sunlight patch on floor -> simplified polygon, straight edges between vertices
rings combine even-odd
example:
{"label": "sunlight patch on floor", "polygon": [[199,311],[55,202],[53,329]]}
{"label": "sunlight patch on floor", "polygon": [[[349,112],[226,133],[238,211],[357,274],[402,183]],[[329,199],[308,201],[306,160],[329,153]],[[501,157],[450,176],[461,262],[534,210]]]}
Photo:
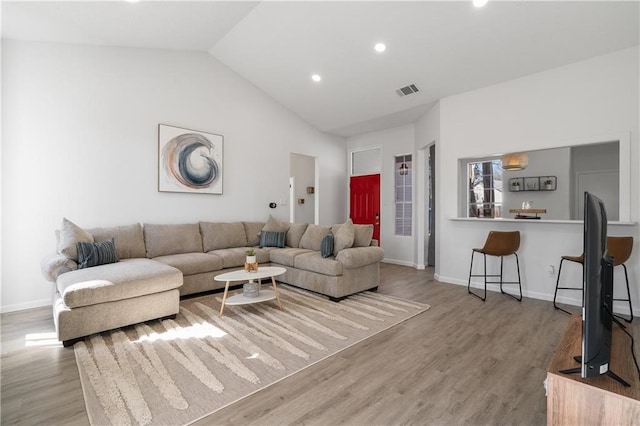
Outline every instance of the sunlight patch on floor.
{"label": "sunlight patch on floor", "polygon": [[161,340],[169,341],[170,340],[196,338],[201,338],[210,337],[219,338],[224,337],[227,333],[211,324],[205,323],[201,323],[188,326],[175,328],[164,332],[154,333],[144,336],[134,342],[151,342]]}
{"label": "sunlight patch on floor", "polygon": [[25,335],[25,347],[61,347],[62,343],[57,338],[56,332],[48,332],[44,333],[31,333]]}

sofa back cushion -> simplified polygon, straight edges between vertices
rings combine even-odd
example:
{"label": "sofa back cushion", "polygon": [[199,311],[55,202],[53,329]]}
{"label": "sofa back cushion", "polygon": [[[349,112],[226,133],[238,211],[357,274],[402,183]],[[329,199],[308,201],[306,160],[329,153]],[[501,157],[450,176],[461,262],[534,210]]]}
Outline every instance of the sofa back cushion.
{"label": "sofa back cushion", "polygon": [[56,232],[57,242],[57,252],[77,262],[78,256],[76,245],[79,242],[94,242],[93,236],[89,233],[72,222],[65,218],[63,218],[60,231]]}
{"label": "sofa back cushion", "polygon": [[174,254],[198,252],[203,252],[202,240],[198,223],[193,224],[167,224],[163,225],[149,224],[144,224],[144,237],[147,257],[151,258],[159,256]]}
{"label": "sofa back cushion", "polygon": [[243,222],[244,227],[247,240],[247,246],[258,246],[260,239],[260,233],[265,224],[264,222]]}
{"label": "sofa back cushion", "polygon": [[312,250],[317,251],[321,251],[322,242],[323,238],[330,232],[330,228],[313,224],[309,224],[306,229],[300,241],[300,248]]}
{"label": "sofa back cushion", "polygon": [[355,232],[355,236],[354,240],[353,247],[367,247],[371,245],[373,235],[374,227],[372,224],[362,225],[364,224],[354,224]]}
{"label": "sofa back cushion", "polygon": [[276,219],[270,214],[268,220],[265,224],[262,229],[262,231],[277,232],[286,232],[289,228],[289,224],[280,221]]}
{"label": "sofa back cushion", "polygon": [[202,235],[202,240],[204,252],[208,252],[214,250],[239,247],[246,247],[248,243],[243,222],[224,223],[200,222],[200,231]]}
{"label": "sofa back cushion", "polygon": [[334,232],[334,250],[333,254],[336,256],[341,250],[352,247],[354,242],[355,235],[355,231],[352,219],[348,219],[348,221],[336,228],[336,232]]}
{"label": "sofa back cushion", "polygon": [[301,239],[305,232],[308,226],[308,223],[290,223],[289,228],[286,234],[286,246],[294,248],[299,248]]}
{"label": "sofa back cushion", "polygon": [[117,255],[119,259],[136,258],[142,258],[146,257],[146,252],[144,238],[141,224],[137,223],[136,224],[121,226],[95,228],[87,230],[93,237],[95,242],[104,241],[113,238],[116,249]]}

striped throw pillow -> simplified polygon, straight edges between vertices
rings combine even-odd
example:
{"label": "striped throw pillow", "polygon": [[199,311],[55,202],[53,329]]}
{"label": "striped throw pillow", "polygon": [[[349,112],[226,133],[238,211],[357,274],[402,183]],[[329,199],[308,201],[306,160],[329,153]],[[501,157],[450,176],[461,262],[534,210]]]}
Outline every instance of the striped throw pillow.
{"label": "striped throw pillow", "polygon": [[330,231],[323,239],[321,243],[321,257],[326,258],[332,255],[333,255],[334,247],[334,239],[333,235]]}
{"label": "striped throw pillow", "polygon": [[259,246],[260,248],[267,247],[273,247],[284,248],[285,246],[286,232],[262,231],[261,230]]}
{"label": "striped throw pillow", "polygon": [[78,268],[81,269],[105,264],[114,263],[119,261],[115,246],[114,240],[112,237],[111,239],[102,241],[96,243],[84,242],[77,242],[78,262]]}

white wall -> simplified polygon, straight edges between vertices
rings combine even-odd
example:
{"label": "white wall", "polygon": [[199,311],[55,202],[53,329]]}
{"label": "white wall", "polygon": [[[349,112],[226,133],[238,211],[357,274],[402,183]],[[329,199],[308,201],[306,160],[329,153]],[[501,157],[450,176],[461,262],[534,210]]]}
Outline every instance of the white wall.
{"label": "white wall", "polygon": [[[314,129],[206,53],[3,41],[2,48],[2,151],[2,273],[0,310],[8,311],[50,304],[53,285],[40,277],[39,260],[55,249],[54,233],[64,216],[83,227],[105,226],[135,223],[180,223],[204,220],[266,220],[270,212],[283,221],[289,218],[288,207],[279,200],[288,200],[289,154],[294,152],[319,158],[320,188],[316,188],[316,197],[321,197],[320,224],[343,222],[347,199],[344,139],[327,135]],[[161,193],[157,192],[157,127],[161,123],[224,135],[224,195]],[[270,200],[280,205],[275,211],[268,208]]]}
{"label": "white wall", "polygon": [[[498,152],[507,152],[564,146],[592,140],[598,136],[631,132],[631,220],[637,222],[640,218],[640,151],[638,147],[639,82],[638,47],[636,47],[441,100],[441,142],[438,146],[440,188],[448,182],[452,189],[456,187],[458,159]],[[582,224],[518,223],[486,220],[466,221],[454,221],[458,211],[456,191],[443,189],[438,194],[439,271],[437,277],[442,281],[466,285],[471,249],[483,243],[489,230],[521,230],[522,242],[520,252],[524,291],[528,296],[552,300],[556,277],[548,273],[549,265],[558,265],[561,255],[582,253]],[[609,235],[632,235],[635,239],[633,257],[628,263],[634,305],[640,306],[640,237],[639,228],[637,224],[631,226],[613,225],[609,227]],[[579,283],[579,271],[573,276],[565,275],[563,270],[563,277]],[[621,285],[620,280],[624,274],[616,270],[616,289]],[[577,305],[578,295],[571,295]]]}
{"label": "white wall", "polygon": [[[394,166],[395,156],[409,153],[413,154],[415,160],[414,139],[414,125],[406,125],[361,135],[347,139],[347,148],[349,152],[367,147],[381,147],[381,190],[380,198],[381,208],[380,217],[381,221],[380,238],[381,246],[385,252],[385,261],[402,265],[415,266],[414,259],[414,237],[396,236],[394,222]],[[415,186],[415,172],[413,177]],[[415,215],[415,202],[414,204],[414,217]]]}

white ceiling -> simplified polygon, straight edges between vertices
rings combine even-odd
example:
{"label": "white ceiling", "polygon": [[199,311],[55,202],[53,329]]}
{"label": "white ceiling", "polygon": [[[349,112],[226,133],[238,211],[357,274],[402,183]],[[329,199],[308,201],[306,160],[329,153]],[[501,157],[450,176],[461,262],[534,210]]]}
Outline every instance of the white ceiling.
{"label": "white ceiling", "polygon": [[[7,39],[206,51],[318,129],[344,136],[350,136],[414,121],[441,98],[612,52],[639,44],[640,3],[633,1],[614,2],[492,1],[482,9],[473,8],[470,1],[372,2],[297,2],[141,1],[135,4],[122,1],[15,2],[2,0],[2,37]],[[400,98],[395,89],[415,83],[421,92]],[[372,48],[379,40],[387,44],[387,52],[378,55]],[[322,74],[321,83],[312,83],[311,73]]]}

